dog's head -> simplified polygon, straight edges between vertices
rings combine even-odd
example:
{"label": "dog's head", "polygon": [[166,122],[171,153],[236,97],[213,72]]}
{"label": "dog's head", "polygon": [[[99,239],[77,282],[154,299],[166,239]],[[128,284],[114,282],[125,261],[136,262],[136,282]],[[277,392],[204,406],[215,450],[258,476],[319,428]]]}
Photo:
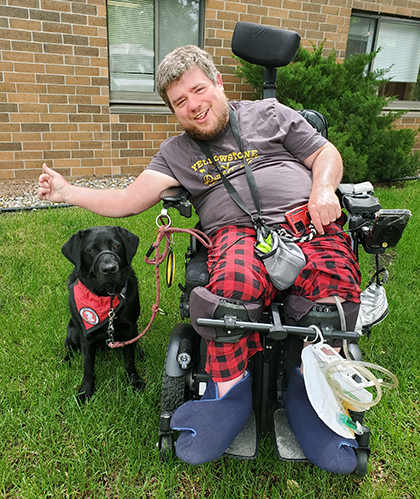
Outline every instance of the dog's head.
{"label": "dog's head", "polygon": [[131,262],[137,250],[139,239],[136,235],[119,226],[101,226],[80,231],[73,235],[62,247],[62,252],[67,259],[74,264],[76,274],[89,289],[98,295],[115,294],[121,292],[125,285],[131,266]]}

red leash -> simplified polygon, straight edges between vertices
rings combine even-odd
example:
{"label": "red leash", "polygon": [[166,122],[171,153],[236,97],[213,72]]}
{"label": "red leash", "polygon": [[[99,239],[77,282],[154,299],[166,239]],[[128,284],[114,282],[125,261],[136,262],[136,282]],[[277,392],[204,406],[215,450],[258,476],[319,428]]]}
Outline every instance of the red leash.
{"label": "red leash", "polygon": [[[175,233],[187,233],[193,236],[204,246],[209,249],[212,245],[208,236],[197,229],[191,229],[173,228],[168,225],[162,225],[159,227],[158,236],[156,242],[152,245],[145,258],[145,263],[155,265],[156,285],[156,300],[152,308],[152,315],[148,325],[146,327],[138,336],[129,340],[120,342],[110,342],[108,346],[112,348],[124,347],[135,342],[147,333],[151,326],[159,310],[160,294],[160,266],[167,256],[170,248],[170,236]],[[159,254],[160,242],[166,238],[165,248],[162,254]],[[155,258],[148,258],[155,249]]]}

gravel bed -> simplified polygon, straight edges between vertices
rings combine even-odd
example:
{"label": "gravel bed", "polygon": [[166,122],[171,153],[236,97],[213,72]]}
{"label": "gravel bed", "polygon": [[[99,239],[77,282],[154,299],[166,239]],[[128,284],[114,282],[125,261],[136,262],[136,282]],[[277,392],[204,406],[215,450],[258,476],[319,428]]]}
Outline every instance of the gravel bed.
{"label": "gravel bed", "polygon": [[[69,206],[57,203],[53,203],[46,201],[42,201],[37,197],[38,185],[37,181],[23,181],[21,182],[0,183],[0,212],[15,211],[41,208]],[[99,189],[123,189],[137,178],[133,176],[126,177],[115,177],[87,178],[79,179],[69,182],[75,185]]]}

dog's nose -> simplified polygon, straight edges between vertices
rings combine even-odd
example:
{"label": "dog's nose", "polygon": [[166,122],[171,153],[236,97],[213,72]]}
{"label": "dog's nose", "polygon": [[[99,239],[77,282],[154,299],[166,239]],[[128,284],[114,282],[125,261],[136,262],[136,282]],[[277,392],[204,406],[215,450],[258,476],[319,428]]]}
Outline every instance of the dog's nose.
{"label": "dog's nose", "polygon": [[104,274],[109,274],[114,273],[118,271],[118,266],[117,262],[107,261],[109,262],[102,262],[99,266],[100,271]]}

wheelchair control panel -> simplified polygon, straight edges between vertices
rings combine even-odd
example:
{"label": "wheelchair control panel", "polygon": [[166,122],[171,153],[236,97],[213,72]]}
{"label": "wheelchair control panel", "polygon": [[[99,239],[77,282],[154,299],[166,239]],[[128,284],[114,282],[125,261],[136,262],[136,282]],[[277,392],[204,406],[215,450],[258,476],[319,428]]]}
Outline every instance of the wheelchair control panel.
{"label": "wheelchair control panel", "polygon": [[342,207],[346,209],[349,215],[348,226],[354,237],[354,240],[361,244],[367,253],[376,254],[380,254],[385,252],[387,248],[396,246],[401,237],[411,215],[410,209],[383,209],[378,199],[374,196],[373,187],[370,182],[364,182],[359,184],[340,184],[337,190],[337,194],[340,200]]}

